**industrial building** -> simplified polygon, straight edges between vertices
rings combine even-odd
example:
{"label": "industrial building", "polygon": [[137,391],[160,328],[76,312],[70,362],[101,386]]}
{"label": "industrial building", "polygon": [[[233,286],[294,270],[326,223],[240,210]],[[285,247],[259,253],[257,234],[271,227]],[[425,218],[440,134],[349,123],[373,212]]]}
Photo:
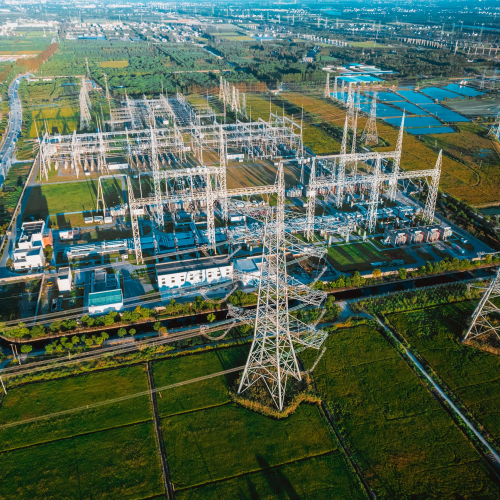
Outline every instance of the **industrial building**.
{"label": "industrial building", "polygon": [[233,281],[233,265],[228,256],[214,256],[198,259],[194,259],[161,263],[156,265],[156,269],[158,284],[160,292],[164,292],[173,289],[195,285],[210,284]]}
{"label": "industrial building", "polygon": [[92,275],[91,288],[88,298],[88,309],[90,314],[95,314],[106,313],[112,311],[119,311],[123,309],[123,294],[120,282],[120,273],[111,269],[96,269]]}
{"label": "industrial building", "polygon": [[51,230],[45,231],[45,221],[34,221],[32,222],[26,222],[22,224],[21,234],[19,239],[16,244],[16,247],[13,253],[13,265],[15,270],[42,268],[45,264],[45,258],[43,250],[46,246],[54,244],[53,243]]}

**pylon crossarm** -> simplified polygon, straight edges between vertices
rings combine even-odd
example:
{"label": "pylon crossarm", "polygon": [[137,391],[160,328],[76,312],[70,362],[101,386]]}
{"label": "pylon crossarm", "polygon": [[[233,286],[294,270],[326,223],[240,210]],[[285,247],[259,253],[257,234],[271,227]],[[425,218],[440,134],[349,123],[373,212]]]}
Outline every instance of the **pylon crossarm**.
{"label": "pylon crossarm", "polygon": [[290,328],[290,334],[293,341],[305,348],[310,348],[319,349],[327,337],[329,335],[325,332],[317,329],[310,325],[304,323],[296,318],[291,317],[289,322]]}

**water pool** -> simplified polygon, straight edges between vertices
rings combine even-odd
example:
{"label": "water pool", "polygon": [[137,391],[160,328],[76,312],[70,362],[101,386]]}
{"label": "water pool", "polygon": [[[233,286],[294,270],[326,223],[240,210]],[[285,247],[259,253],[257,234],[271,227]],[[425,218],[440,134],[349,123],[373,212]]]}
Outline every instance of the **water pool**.
{"label": "water pool", "polygon": [[463,98],[463,96],[438,87],[431,87],[420,90],[420,91],[435,100],[441,101],[445,99],[450,99]]}
{"label": "water pool", "polygon": [[426,96],[420,93],[413,91],[399,91],[398,93],[405,97],[409,102],[416,104],[421,104],[428,103],[432,104],[433,100],[430,99]]}
{"label": "water pool", "polygon": [[[430,116],[425,116],[423,117],[405,117],[405,123],[404,125],[405,129],[410,128],[416,127],[420,128],[427,127],[436,127],[442,124],[436,119]],[[392,118],[385,120],[389,123],[396,126],[401,126],[401,118]]]}
{"label": "water pool", "polygon": [[462,86],[457,84],[450,84],[445,87],[444,88],[451,91],[465,96],[472,97],[476,97],[485,94],[482,92],[476,91],[476,90],[466,86]]}
{"label": "water pool", "polygon": [[469,122],[470,120],[465,117],[438,104],[426,104],[421,106],[430,113],[436,116],[440,119],[447,122]]}
{"label": "water pool", "polygon": [[405,130],[409,133],[415,135],[424,135],[437,134],[452,133],[456,132],[450,127],[441,126],[443,127],[412,128]]}

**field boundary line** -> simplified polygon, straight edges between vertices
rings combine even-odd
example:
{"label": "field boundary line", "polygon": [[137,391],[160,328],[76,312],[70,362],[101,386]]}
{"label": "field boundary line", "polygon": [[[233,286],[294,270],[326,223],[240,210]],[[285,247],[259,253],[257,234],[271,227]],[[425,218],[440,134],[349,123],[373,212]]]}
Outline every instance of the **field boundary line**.
{"label": "field boundary line", "polygon": [[[143,396],[150,396],[150,389],[148,390],[135,393],[128,395],[91,404],[48,414],[18,421],[11,422],[6,424],[0,425],[0,429],[10,428],[29,423],[37,422],[39,421],[73,413],[75,413],[89,409],[97,408],[101,406],[110,405],[119,402]],[[244,366],[237,367],[185,381],[157,388],[151,389],[151,391],[155,393],[161,391],[170,389],[216,377],[230,373],[243,370]]]}
{"label": "field boundary line", "polygon": [[155,388],[154,378],[150,360],[146,364],[150,396],[150,400],[153,414],[153,421],[158,452],[161,464],[162,474],[165,491],[165,497],[169,500],[174,500],[174,492],[171,480],[170,470],[168,464],[161,426],[161,422],[158,411],[158,407]]}
{"label": "field boundary line", "polygon": [[[455,422],[458,427],[463,429],[463,425],[474,435],[477,440],[476,442],[464,433],[467,438],[478,452],[495,471],[498,477],[498,472],[492,462],[500,463],[500,456],[493,446],[485,439],[481,432],[478,431],[474,425],[455,404],[452,400],[426,370],[422,364],[407,348],[396,336],[388,326],[376,315],[375,319],[384,330],[396,344],[396,348],[408,365],[417,375],[419,379],[427,383],[431,388],[430,392],[436,391],[438,397],[435,396],[445,410]],[[489,453],[484,452],[477,444],[478,440]],[[491,455],[493,459],[488,459],[486,455]]]}
{"label": "field boundary line", "polygon": [[221,407],[229,405],[229,404],[233,403],[232,399],[227,401],[219,404],[211,405],[200,408],[196,408],[191,410],[187,410],[182,412],[170,414],[171,415],[160,416],[160,420],[174,418],[180,416],[186,415],[202,411]]}
{"label": "field boundary line", "polygon": [[187,491],[193,489],[201,488],[206,486],[215,484],[234,479],[275,469],[285,466],[308,461],[308,460],[316,458],[320,458],[325,456],[332,455],[336,452],[341,453],[339,448],[328,451],[314,455],[312,455],[294,460],[271,466],[264,468],[252,470],[238,474],[219,479],[217,479],[182,488],[175,491]]}
{"label": "field boundary line", "polygon": [[52,439],[45,441],[40,442],[3,450],[0,450],[0,455],[13,451],[22,450],[32,448],[38,446],[55,443],[61,441],[77,438],[83,436],[87,436],[103,432],[111,431],[123,428],[130,427],[137,425],[140,425],[152,422],[152,418],[148,418],[148,419],[127,423],[117,426],[99,429],[94,430],[57,438]]}

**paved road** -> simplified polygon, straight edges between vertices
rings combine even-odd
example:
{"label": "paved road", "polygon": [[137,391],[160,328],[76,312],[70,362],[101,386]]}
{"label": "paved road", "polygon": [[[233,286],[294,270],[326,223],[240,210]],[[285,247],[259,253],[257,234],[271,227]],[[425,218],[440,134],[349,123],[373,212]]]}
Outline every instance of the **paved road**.
{"label": "paved road", "polygon": [[10,167],[12,155],[15,151],[15,143],[20,135],[22,122],[22,106],[18,94],[18,90],[21,79],[28,75],[22,75],[13,82],[9,90],[9,105],[10,109],[9,120],[9,132],[0,151],[0,185],[2,184]]}

